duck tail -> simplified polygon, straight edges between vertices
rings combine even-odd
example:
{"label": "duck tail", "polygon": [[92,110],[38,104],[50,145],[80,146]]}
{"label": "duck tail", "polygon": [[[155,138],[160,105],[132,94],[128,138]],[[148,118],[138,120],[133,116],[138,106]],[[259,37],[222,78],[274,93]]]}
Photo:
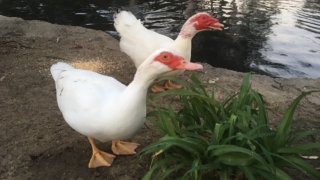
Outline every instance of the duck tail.
{"label": "duck tail", "polygon": [[140,22],[131,12],[127,11],[122,11],[119,13],[114,15],[114,24],[115,28],[120,35],[121,36],[123,36],[127,34],[128,32],[130,35],[130,31],[131,33],[135,33],[131,31],[137,27],[142,26],[142,25]]}
{"label": "duck tail", "polygon": [[52,65],[50,69],[50,71],[54,80],[56,81],[61,73],[64,71],[71,69],[75,69],[70,65],[62,62],[58,62],[58,63]]}

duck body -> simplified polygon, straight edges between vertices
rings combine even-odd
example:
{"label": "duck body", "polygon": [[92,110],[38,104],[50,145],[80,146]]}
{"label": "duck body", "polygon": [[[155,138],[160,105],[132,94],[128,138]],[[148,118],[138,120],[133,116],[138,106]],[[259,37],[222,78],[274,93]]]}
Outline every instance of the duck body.
{"label": "duck body", "polygon": [[179,42],[180,39],[183,40],[180,36],[179,40],[174,43],[176,41],[168,37],[148,29],[142,25],[141,21],[136,18],[131,12],[126,11],[122,11],[116,15],[114,21],[114,25],[121,38],[120,41],[120,49],[128,55],[133,61],[136,67],[139,67],[142,62],[153,52],[161,48],[165,48],[172,49],[180,55],[186,59],[184,60],[190,61],[191,55],[191,39],[187,38],[183,43]]}
{"label": "duck body", "polygon": [[[117,139],[126,139],[130,137],[143,125],[146,114],[146,99],[147,87],[144,85],[139,86],[134,83],[127,87],[112,77],[103,75],[90,71],[72,68],[63,71],[56,77],[56,93],[58,105],[66,122],[75,130],[83,135],[97,139],[100,141],[104,142]],[[59,63],[52,67],[52,69],[58,69],[64,63]]]}

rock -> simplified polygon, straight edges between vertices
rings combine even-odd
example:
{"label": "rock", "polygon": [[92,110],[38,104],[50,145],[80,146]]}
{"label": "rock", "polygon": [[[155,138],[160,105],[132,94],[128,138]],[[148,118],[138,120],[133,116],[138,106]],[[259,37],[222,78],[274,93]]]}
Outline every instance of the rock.
{"label": "rock", "polygon": [[[271,119],[275,122],[279,120],[281,116],[287,108],[292,101],[304,91],[316,90],[320,90],[320,79],[295,78],[293,79],[273,78],[268,76],[263,75],[253,74],[251,83],[253,88],[263,95],[264,100],[266,101],[267,105]],[[226,94],[231,93],[239,89],[243,79],[244,73],[238,72],[233,71],[220,68],[215,68],[209,65],[205,65],[204,72],[202,79],[208,82],[213,79],[219,79],[215,83],[219,85],[219,86],[223,86],[225,91],[219,93]],[[295,119],[308,119],[314,123],[313,125],[317,128],[320,128],[320,101],[320,92],[318,92],[310,95],[305,98],[301,103],[296,113],[296,114],[300,116]],[[303,123],[308,123],[306,122],[300,122]]]}

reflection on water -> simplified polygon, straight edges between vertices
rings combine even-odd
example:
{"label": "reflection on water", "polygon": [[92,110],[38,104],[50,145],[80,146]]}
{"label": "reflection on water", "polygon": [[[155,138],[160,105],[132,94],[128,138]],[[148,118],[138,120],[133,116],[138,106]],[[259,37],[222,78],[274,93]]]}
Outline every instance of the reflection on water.
{"label": "reflection on water", "polygon": [[264,46],[260,50],[264,60],[276,64],[267,64],[262,62],[254,61],[251,65],[275,75],[285,77],[293,77],[297,76],[310,77],[320,77],[320,21],[320,1],[314,0],[303,0],[285,1],[283,0],[278,2],[281,8],[280,12],[271,17],[272,19],[273,26],[271,26],[271,32],[268,36]]}
{"label": "reflection on water", "polygon": [[249,69],[274,76],[287,77],[320,77],[320,0],[314,0],[170,0],[76,0],[0,0],[0,14],[22,17],[26,19],[37,19],[44,20],[54,23],[76,25],[103,30],[117,37],[113,24],[113,14],[119,9],[127,9],[133,12],[149,28],[172,37],[176,37],[181,26],[187,18],[199,11],[206,11],[221,19],[226,28],[223,32],[202,32],[194,38],[192,58],[196,60],[202,60],[216,66],[245,71]]}

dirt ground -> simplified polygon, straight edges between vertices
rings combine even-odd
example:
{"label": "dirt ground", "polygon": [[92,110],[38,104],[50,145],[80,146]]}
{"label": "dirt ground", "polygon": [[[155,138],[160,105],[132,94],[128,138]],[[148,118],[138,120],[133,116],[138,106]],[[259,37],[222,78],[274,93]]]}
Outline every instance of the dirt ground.
{"label": "dirt ground", "polygon": [[[137,156],[118,156],[111,168],[88,169],[87,164],[91,155],[91,148],[86,138],[73,130],[65,123],[56,103],[54,83],[49,72],[50,67],[54,62],[63,61],[84,68],[90,69],[105,74],[111,75],[127,84],[132,78],[135,70],[129,58],[119,51],[118,42],[103,32],[76,27],[66,26],[59,26],[37,21],[24,21],[19,19],[0,16],[0,133],[0,179],[73,179],[77,180],[86,179],[102,179],[131,180],[140,179],[148,169],[148,159]],[[320,88],[320,80],[292,80],[274,79],[263,76],[254,76],[253,85],[265,96],[268,103],[272,119],[276,120],[293,98],[297,96],[301,90]],[[314,94],[304,100],[297,114],[297,119],[302,121],[295,124],[297,128],[313,128],[320,129],[320,94]],[[243,74],[226,70],[214,68],[206,65],[205,71],[201,75],[204,81],[215,81],[227,87],[231,93],[239,87]],[[144,127],[132,140],[141,143],[140,149],[154,141],[159,134],[148,121],[148,127]],[[110,153],[110,143],[98,143],[98,147]]]}

